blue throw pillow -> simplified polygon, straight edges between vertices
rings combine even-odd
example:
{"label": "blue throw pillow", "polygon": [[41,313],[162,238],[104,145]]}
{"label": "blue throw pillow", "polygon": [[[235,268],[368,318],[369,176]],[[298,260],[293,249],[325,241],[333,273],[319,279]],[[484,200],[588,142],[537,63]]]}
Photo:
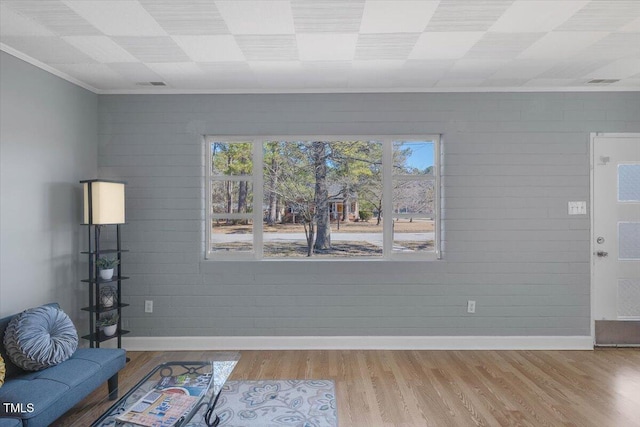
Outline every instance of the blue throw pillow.
{"label": "blue throw pillow", "polygon": [[10,322],[5,331],[4,344],[9,359],[16,365],[24,370],[37,371],[56,365],[68,359],[76,351],[78,343],[78,337],[76,329],[68,315],[58,308],[49,306],[42,306],[26,310],[15,316]]}

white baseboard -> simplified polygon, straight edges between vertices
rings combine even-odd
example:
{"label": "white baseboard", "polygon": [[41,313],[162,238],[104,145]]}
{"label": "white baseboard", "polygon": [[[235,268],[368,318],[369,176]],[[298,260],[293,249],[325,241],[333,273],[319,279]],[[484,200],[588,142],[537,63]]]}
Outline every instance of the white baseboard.
{"label": "white baseboard", "polygon": [[325,336],[239,336],[195,337],[122,337],[123,347],[130,351],[220,350],[593,350],[593,338],[589,336]]}

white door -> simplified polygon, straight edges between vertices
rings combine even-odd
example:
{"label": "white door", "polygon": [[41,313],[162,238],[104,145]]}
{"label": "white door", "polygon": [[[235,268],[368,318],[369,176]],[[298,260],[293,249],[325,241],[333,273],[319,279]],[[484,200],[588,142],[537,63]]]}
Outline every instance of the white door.
{"label": "white door", "polygon": [[592,136],[593,194],[592,205],[593,209],[592,228],[593,310],[594,320],[621,320],[640,319],[640,134],[603,134]]}

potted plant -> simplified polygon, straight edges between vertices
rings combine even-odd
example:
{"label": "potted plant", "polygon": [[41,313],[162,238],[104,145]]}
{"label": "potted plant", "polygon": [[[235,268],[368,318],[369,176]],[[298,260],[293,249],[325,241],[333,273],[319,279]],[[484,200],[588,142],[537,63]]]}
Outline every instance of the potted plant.
{"label": "potted plant", "polygon": [[109,280],[113,277],[115,265],[116,267],[119,263],[119,260],[116,258],[100,257],[96,262],[96,266],[100,269],[99,273],[101,278],[105,280]]}
{"label": "potted plant", "polygon": [[117,326],[119,318],[118,312],[114,312],[111,314],[107,314],[101,317],[97,322],[97,327],[102,328],[105,336],[111,336],[115,334],[117,330]]}

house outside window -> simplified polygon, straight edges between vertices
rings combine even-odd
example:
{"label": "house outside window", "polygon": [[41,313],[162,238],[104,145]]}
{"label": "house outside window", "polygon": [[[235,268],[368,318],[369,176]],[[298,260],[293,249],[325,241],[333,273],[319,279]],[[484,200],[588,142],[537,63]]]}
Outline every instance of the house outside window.
{"label": "house outside window", "polygon": [[206,223],[207,259],[422,259],[435,259],[439,257],[440,226],[440,179],[439,175],[440,137],[436,135],[402,137],[366,137],[362,136],[334,137],[206,137],[207,170],[206,179],[207,214]]}

